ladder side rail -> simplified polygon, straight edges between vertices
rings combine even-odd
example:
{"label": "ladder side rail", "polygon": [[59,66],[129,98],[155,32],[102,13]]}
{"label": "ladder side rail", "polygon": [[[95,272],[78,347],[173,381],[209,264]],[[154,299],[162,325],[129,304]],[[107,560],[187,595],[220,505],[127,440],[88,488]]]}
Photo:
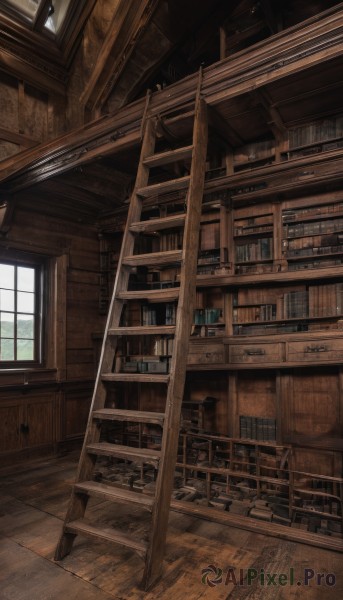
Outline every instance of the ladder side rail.
{"label": "ladder side rail", "polygon": [[[118,293],[126,290],[129,277],[129,269],[122,266],[123,257],[133,251],[135,235],[128,229],[132,222],[140,220],[142,200],[137,196],[137,189],[147,184],[150,169],[144,165],[144,159],[154,151],[155,143],[155,121],[148,118],[142,145],[135,185],[131,197],[126,225],[124,233],[114,286],[106,324],[99,363],[89,415],[77,472],[75,482],[85,481],[91,477],[96,457],[87,452],[87,445],[91,442],[98,442],[100,438],[100,430],[93,418],[93,410],[104,407],[106,399],[106,389],[101,377],[103,372],[111,372],[116,349],[117,337],[109,338],[108,333],[110,328],[119,325],[123,304],[117,297]],[[88,500],[88,496],[76,494],[73,488],[62,531],[55,553],[55,560],[59,560],[69,553],[75,538],[75,534],[66,532],[65,528],[68,523],[78,519],[84,515]]]}
{"label": "ladder side rail", "polygon": [[156,485],[156,494],[152,517],[151,537],[146,561],[142,584],[145,589],[149,588],[160,575],[164,551],[177,452],[181,412],[187,361],[189,340],[193,318],[193,309],[195,297],[197,264],[200,224],[203,192],[204,186],[208,131],[207,122],[207,108],[205,102],[198,97],[196,106],[193,137],[193,151],[191,167],[191,176],[188,194],[188,205],[185,225],[180,278],[180,288],[173,356],[171,362],[170,376],[166,404],[166,416],[162,439],[162,447],[160,465]]}

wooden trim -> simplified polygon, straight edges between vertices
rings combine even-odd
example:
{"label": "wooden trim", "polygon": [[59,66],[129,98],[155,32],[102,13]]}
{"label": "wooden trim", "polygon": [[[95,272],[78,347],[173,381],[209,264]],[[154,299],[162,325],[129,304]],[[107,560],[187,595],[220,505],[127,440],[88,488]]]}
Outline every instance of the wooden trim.
{"label": "wooden trim", "polygon": [[46,327],[48,333],[47,340],[47,364],[56,368],[57,372],[56,377],[58,382],[66,379],[66,324],[67,302],[66,296],[67,290],[67,279],[68,255],[64,254],[51,260],[50,275],[49,306],[51,307],[49,311],[48,321]]}

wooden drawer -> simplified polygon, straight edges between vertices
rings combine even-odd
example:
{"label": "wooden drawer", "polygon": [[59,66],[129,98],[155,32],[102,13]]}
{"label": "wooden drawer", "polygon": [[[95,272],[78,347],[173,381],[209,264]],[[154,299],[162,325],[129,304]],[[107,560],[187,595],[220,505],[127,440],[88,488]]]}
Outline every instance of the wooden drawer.
{"label": "wooden drawer", "polygon": [[309,341],[302,341],[288,342],[287,347],[287,361],[291,362],[318,363],[328,361],[343,361],[343,339],[340,338],[336,339],[329,339],[321,339]]}
{"label": "wooden drawer", "polygon": [[252,343],[254,344],[245,344],[229,345],[229,363],[237,364],[242,363],[246,364],[267,363],[276,363],[281,362],[282,358],[281,349],[281,345],[278,343],[264,343],[258,344]]}
{"label": "wooden drawer", "polygon": [[188,364],[223,364],[225,361],[225,356],[224,347],[223,343],[214,343],[206,341],[200,343],[196,341],[191,341],[189,345]]}

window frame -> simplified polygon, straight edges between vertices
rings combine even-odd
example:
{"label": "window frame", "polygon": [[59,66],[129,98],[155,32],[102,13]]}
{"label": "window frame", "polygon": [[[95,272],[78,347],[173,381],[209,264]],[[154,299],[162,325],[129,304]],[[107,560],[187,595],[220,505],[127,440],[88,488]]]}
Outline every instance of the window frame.
{"label": "window frame", "polygon": [[[17,267],[29,267],[35,269],[34,306],[34,314],[35,319],[34,328],[34,358],[31,360],[0,360],[0,370],[11,369],[19,369],[28,368],[32,369],[44,367],[45,362],[46,334],[47,308],[48,270],[47,257],[40,255],[32,255],[25,253],[20,254],[16,252],[15,255],[10,253],[7,257],[1,255],[0,260],[1,264],[9,265]],[[17,332],[15,329],[14,340],[17,341]],[[17,290],[17,280],[15,283],[15,293]],[[14,314],[18,314],[16,304]]]}

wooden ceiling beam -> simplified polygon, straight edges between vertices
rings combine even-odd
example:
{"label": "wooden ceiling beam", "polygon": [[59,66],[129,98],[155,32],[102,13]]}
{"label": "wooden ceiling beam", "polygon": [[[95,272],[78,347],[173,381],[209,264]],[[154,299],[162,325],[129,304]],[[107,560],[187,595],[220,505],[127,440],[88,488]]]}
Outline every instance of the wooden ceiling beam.
{"label": "wooden ceiling beam", "polygon": [[273,106],[270,96],[265,88],[261,87],[261,88],[255,90],[250,94],[255,98],[261,109],[264,114],[264,117],[268,126],[270,127],[276,139],[282,138],[287,130],[287,128],[283,122],[279,112],[275,106]]}
{"label": "wooden ceiling beam", "polygon": [[101,109],[119,78],[139,39],[144,31],[158,4],[159,0],[142,0],[138,3],[134,0],[121,0],[119,3],[99,54],[97,62],[87,85],[80,98],[80,102],[91,112]]}
{"label": "wooden ceiling beam", "polygon": [[14,132],[5,128],[0,127],[0,140],[7,141],[16,144],[25,148],[31,148],[37,146],[40,142],[22,134]]}

